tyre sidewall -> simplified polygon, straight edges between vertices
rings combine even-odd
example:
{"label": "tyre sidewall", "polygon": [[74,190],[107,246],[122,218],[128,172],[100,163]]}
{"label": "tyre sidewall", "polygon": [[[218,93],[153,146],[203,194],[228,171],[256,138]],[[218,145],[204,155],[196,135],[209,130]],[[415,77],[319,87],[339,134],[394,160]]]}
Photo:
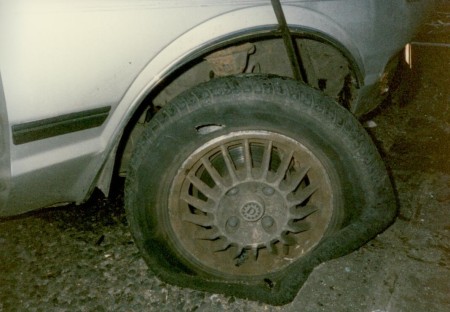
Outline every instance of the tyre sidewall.
{"label": "tyre sidewall", "polygon": [[[216,137],[237,131],[254,130],[263,130],[283,134],[301,143],[310,149],[325,167],[331,181],[337,208],[346,209],[333,227],[343,227],[359,215],[364,204],[364,194],[359,182],[359,169],[355,166],[354,155],[340,128],[336,129],[333,114],[316,117],[309,108],[317,103],[309,102],[320,100],[320,105],[336,110],[335,103],[321,95],[306,96],[300,101],[278,94],[264,94],[247,97],[232,94],[230,95],[210,98],[206,101],[198,100],[197,109],[188,112],[180,109],[186,102],[176,102],[169,108],[161,112],[163,121],[151,124],[142,143],[146,148],[140,149],[134,159],[137,170],[134,174],[135,193],[140,195],[133,198],[132,225],[134,235],[139,237],[148,262],[156,261],[157,265],[172,270],[176,269],[189,274],[208,275],[189,261],[183,261],[184,257],[178,251],[178,247],[174,239],[175,235],[168,219],[167,207],[172,182],[183,162],[197,149]],[[222,129],[206,134],[201,134],[196,130],[202,125],[220,125]],[[228,278],[225,276],[216,276],[216,278]]]}

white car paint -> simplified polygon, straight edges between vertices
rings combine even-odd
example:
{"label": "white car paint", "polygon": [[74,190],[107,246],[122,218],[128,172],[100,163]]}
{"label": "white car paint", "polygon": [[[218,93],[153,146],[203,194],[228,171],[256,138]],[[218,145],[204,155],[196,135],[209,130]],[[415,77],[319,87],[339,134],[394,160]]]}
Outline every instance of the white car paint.
{"label": "white car paint", "polygon": [[[0,215],[9,215],[59,203],[83,201],[99,180],[99,175],[108,176],[111,172],[111,159],[124,128],[143,99],[161,80],[198,51],[209,48],[224,40],[255,31],[277,28],[277,20],[269,0],[195,0],[187,1],[165,0],[0,0],[0,74],[4,96],[0,103],[2,137],[8,146],[4,148],[4,158],[0,164],[7,195],[0,197]],[[413,11],[405,0],[370,0],[296,1],[282,1],[288,23],[293,27],[313,32],[335,41],[351,55],[363,78],[362,85],[372,85],[377,81],[390,57],[406,43],[412,31],[393,33],[379,27],[398,22],[385,13],[403,14],[405,25],[416,25],[412,21],[424,2],[420,0]],[[13,144],[10,131],[11,126],[86,110],[111,105],[109,116],[103,126],[18,145]]]}

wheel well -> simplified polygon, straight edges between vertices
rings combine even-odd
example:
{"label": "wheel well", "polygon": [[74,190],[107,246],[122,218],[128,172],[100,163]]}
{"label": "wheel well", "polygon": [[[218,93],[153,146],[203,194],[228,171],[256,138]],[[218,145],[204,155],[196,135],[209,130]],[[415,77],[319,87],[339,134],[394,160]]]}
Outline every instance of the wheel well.
{"label": "wheel well", "polygon": [[[241,74],[262,73],[293,78],[293,74],[283,41],[279,36],[260,36],[256,38],[234,42],[211,52],[207,53],[180,67],[160,83],[152,91],[145,99],[124,133],[122,141],[117,154],[117,170],[120,175],[125,176],[128,163],[137,141],[145,125],[157,111],[179,94],[201,83],[206,82],[216,77]],[[343,52],[330,42],[323,39],[304,35],[295,37],[295,42],[302,56],[302,62],[308,76],[308,84],[312,87],[320,90],[347,108],[351,106],[354,91],[357,87],[358,83],[353,63],[347,58]]]}

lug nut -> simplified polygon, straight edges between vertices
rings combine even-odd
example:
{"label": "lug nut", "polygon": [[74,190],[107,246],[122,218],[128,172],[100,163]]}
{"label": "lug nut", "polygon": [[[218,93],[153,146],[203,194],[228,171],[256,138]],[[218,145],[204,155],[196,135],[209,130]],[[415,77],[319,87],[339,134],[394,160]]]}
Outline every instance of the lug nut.
{"label": "lug nut", "polygon": [[274,194],[275,192],[275,190],[271,187],[264,187],[262,191],[263,191],[263,192],[266,196],[270,196]]}
{"label": "lug nut", "polygon": [[272,227],[275,222],[273,218],[269,216],[265,216],[261,221],[264,228],[268,228]]}
{"label": "lug nut", "polygon": [[227,225],[232,228],[236,228],[239,224],[239,220],[238,217],[234,216],[233,216],[229,218],[227,222]]}

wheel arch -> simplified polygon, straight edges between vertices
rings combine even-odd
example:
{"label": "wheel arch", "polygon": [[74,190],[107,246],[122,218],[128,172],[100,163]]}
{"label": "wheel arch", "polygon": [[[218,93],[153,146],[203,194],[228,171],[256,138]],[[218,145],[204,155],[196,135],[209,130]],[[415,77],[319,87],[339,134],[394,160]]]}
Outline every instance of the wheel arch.
{"label": "wheel arch", "polygon": [[[207,21],[189,30],[161,50],[153,59],[149,60],[147,64],[134,80],[110,116],[110,122],[106,125],[104,133],[111,133],[103,168],[97,177],[96,186],[108,193],[114,167],[117,167],[118,158],[122,157],[120,146],[125,144],[129,137],[130,129],[143,113],[148,101],[161,86],[166,79],[170,79],[182,72],[182,68],[191,62],[195,62],[208,54],[229,46],[257,38],[281,36],[276,18],[272,6],[259,6],[233,11]],[[312,10],[293,6],[283,6],[287,14],[289,26],[293,35],[318,41],[334,47],[348,60],[358,86],[364,82],[362,60],[356,46],[345,31],[331,20]]]}

